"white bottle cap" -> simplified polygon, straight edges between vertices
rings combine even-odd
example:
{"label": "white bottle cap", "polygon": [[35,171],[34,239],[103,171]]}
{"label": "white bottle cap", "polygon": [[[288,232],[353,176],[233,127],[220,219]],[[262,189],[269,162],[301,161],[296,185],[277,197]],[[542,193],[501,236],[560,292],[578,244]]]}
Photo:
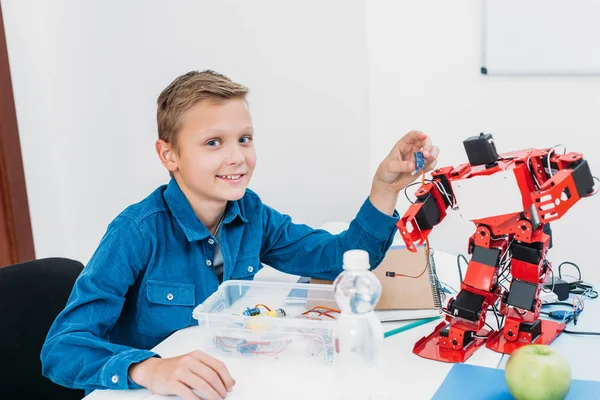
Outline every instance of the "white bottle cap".
{"label": "white bottle cap", "polygon": [[362,250],[349,250],[344,253],[343,258],[343,270],[369,270],[370,266],[369,261],[369,255],[366,251]]}

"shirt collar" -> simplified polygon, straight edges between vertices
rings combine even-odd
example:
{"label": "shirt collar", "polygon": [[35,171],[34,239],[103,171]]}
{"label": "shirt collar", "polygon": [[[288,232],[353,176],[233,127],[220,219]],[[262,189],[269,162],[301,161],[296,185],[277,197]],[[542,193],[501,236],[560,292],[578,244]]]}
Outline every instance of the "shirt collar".
{"label": "shirt collar", "polygon": [[[190,242],[204,239],[212,235],[209,231],[196,215],[184,193],[181,190],[176,180],[172,178],[164,192],[163,196],[174,218],[177,222]],[[238,217],[244,223],[248,221],[241,212],[239,201],[229,201],[226,208],[223,220],[223,224],[229,224]]]}

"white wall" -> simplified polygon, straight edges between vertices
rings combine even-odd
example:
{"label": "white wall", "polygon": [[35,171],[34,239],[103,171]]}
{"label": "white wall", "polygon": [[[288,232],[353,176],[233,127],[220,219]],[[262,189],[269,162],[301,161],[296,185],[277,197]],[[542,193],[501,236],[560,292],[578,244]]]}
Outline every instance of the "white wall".
{"label": "white wall", "polygon": [[[274,0],[234,1],[146,1],[2,0],[37,256],[65,255],[87,261],[108,224],[126,205],[139,200],[168,178],[154,153],[156,96],[175,76],[192,69],[214,68],[249,86],[252,111],[257,130],[258,165],[252,185],[268,203],[302,221],[316,226],[330,220],[350,220],[368,193],[371,175],[397,139],[410,129],[427,131],[441,148],[440,165],[454,165],[466,160],[461,140],[482,131],[493,133],[500,151],[565,144],[570,150],[583,151],[596,175],[600,174],[600,150],[584,138],[600,131],[600,79],[591,77],[496,77],[480,75],[480,2],[469,0],[388,1],[378,0],[279,2]],[[579,263],[586,272],[600,274],[595,265],[596,227],[600,225],[599,196],[582,201],[554,225],[555,247],[550,254],[555,263],[567,259]],[[453,212],[434,232],[431,245],[450,252],[464,252],[473,225]],[[401,198],[397,208],[403,212],[409,204]]]}
{"label": "white wall", "polygon": [[[371,140],[370,166],[372,172],[401,132],[418,129],[430,134],[441,149],[439,166],[454,165],[467,161],[462,142],[467,137],[483,132],[493,133],[500,152],[530,147],[549,147],[562,142],[569,150],[582,152],[589,161],[593,173],[600,177],[600,148],[591,144],[600,130],[600,77],[502,77],[480,76],[481,44],[480,1],[466,0],[391,1],[367,0],[367,21],[369,64],[369,121]],[[572,260],[584,269],[584,278],[594,276],[600,280],[597,259],[600,195],[579,202],[560,220],[553,224],[554,246],[549,255],[556,266],[559,261]],[[467,237],[473,233],[473,223],[462,220],[457,213],[453,212],[435,229],[431,238],[432,246],[454,253],[466,251]],[[409,204],[402,199],[397,206],[403,211]]]}
{"label": "white wall", "polygon": [[369,191],[366,33],[363,0],[307,1],[283,4],[277,0],[233,1],[154,1],[2,0],[15,98],[37,257],[68,256],[87,262],[110,221],[126,206],[141,199],[169,179],[152,148],[156,139],[155,100],[162,89],[178,75],[193,69],[215,69],[250,87],[250,103],[257,133],[256,143],[259,160],[252,186],[269,204],[294,217],[296,221],[317,226],[328,220],[351,220]]}

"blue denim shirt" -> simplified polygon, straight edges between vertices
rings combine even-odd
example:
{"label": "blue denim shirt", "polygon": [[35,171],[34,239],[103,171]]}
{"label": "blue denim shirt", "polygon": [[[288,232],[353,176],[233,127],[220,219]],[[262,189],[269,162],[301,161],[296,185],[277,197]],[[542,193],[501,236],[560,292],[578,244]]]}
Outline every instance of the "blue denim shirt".
{"label": "blue denim shirt", "polygon": [[[176,330],[193,325],[192,313],[194,308],[218,289],[219,282],[211,266],[215,251],[216,240],[197,217],[176,181],[172,179],[169,184],[158,188],[144,200],[125,209],[109,226],[96,251],[78,278],[65,308],[57,317],[48,334],[41,353],[43,375],[61,385],[89,390],[139,388],[128,376],[129,365],[158,355],[149,350]],[[248,189],[241,200],[228,202],[219,237],[221,250],[224,261],[223,280],[236,279],[251,280],[262,267],[262,263],[291,274],[332,280],[341,272],[343,252],[350,249],[363,249],[369,252],[372,267],[379,265],[393,240],[398,213],[392,217],[379,212],[367,198],[347,231],[337,235],[292,222],[291,218],[265,205],[254,192]]]}

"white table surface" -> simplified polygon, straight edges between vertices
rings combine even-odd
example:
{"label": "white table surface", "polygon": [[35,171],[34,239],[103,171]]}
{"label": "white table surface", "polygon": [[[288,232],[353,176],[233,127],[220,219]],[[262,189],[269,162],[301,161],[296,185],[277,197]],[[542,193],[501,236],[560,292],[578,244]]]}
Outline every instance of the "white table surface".
{"label": "white table surface", "polygon": [[[334,382],[334,372],[330,366],[297,363],[289,364],[273,360],[259,361],[255,358],[226,357],[221,353],[213,353],[209,349],[209,353],[225,362],[236,382],[234,390],[227,396],[227,400],[270,399],[335,399],[337,391]],[[429,334],[441,319],[429,323],[384,339],[385,356],[382,376],[383,380],[379,400],[388,400],[402,398],[430,400],[454,364],[424,359],[414,354],[412,350],[416,341]],[[595,360],[600,359],[600,337],[578,336],[563,334],[553,344],[570,358],[575,379],[600,380],[600,374],[595,366]],[[199,328],[194,326],[178,331],[152,350],[164,357],[171,357],[187,353],[197,349],[207,351],[198,346]],[[84,400],[175,399],[179,397],[154,395],[146,389],[124,391],[98,390],[89,394]],[[436,251],[435,258],[438,276],[444,282],[457,289],[459,281],[456,264],[456,257]],[[577,326],[569,325],[568,329],[600,331],[600,307],[596,304],[599,300],[587,300]],[[496,368],[502,368],[509,357],[489,350],[483,345],[467,360],[467,364]],[[263,268],[254,279],[295,282],[298,277],[280,273],[269,268]],[[383,322],[386,331],[410,322]],[[494,315],[489,313],[488,322],[495,327]]]}

